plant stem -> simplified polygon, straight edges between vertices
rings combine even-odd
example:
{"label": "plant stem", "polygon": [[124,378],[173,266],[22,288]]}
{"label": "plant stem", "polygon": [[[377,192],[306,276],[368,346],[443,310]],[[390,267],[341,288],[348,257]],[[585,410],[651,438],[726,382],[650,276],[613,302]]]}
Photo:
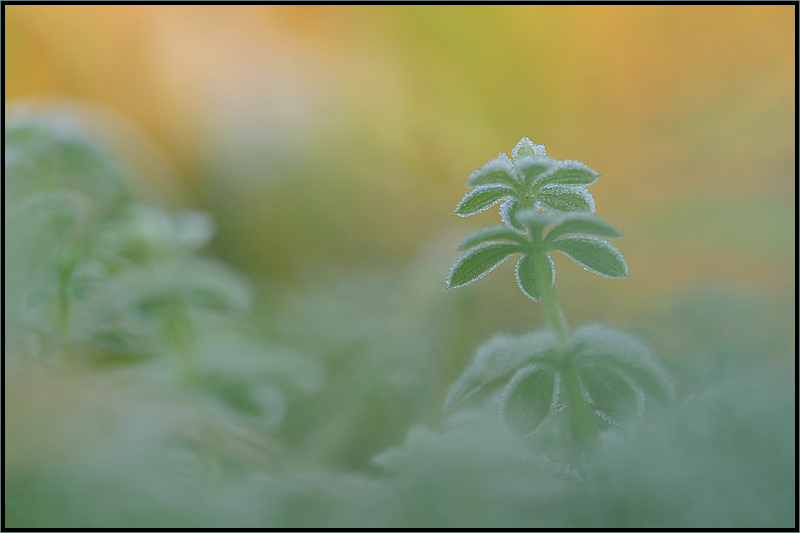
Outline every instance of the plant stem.
{"label": "plant stem", "polygon": [[567,394],[574,439],[580,448],[588,452],[594,451],[599,446],[599,439],[597,429],[591,418],[591,414],[582,392],[576,371],[571,361],[567,357],[561,369],[562,381]]}
{"label": "plant stem", "polygon": [[564,349],[568,348],[570,343],[570,331],[568,321],[556,294],[552,281],[552,271],[549,264],[549,259],[545,253],[534,254],[534,274],[541,284],[541,301],[545,311],[546,320],[549,327],[556,335]]}
{"label": "plant stem", "polygon": [[541,291],[541,300],[545,310],[546,320],[549,328],[555,333],[561,344],[563,355],[561,374],[569,406],[573,436],[580,448],[588,452],[595,450],[599,446],[598,432],[593,422],[575,369],[568,352],[571,340],[571,335],[567,318],[559,301],[552,280],[552,272],[548,263],[549,259],[545,253],[534,254],[534,275],[542,282]]}

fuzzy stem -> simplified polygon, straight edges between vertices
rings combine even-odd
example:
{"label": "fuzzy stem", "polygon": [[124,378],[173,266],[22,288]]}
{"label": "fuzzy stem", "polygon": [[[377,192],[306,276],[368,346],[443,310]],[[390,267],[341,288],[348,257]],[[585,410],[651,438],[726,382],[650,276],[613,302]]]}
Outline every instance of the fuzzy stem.
{"label": "fuzzy stem", "polygon": [[569,356],[568,349],[571,342],[571,334],[567,318],[559,301],[554,287],[548,258],[545,253],[534,254],[534,273],[537,278],[543,281],[541,289],[541,300],[544,307],[546,319],[548,326],[556,335],[561,345],[563,352],[561,375],[570,411],[573,434],[574,439],[583,450],[591,452],[597,448],[599,443],[598,433],[585,400],[575,368]]}
{"label": "fuzzy stem", "polygon": [[541,281],[541,301],[545,311],[546,320],[549,327],[556,335],[564,349],[568,348],[570,341],[570,331],[568,321],[556,294],[554,286],[552,282],[552,273],[550,267],[548,258],[546,254],[542,253],[534,255],[534,274],[537,279]]}
{"label": "fuzzy stem", "polygon": [[561,370],[562,381],[567,394],[574,439],[580,448],[588,452],[594,451],[599,445],[599,438],[597,429],[591,418],[591,414],[582,393],[582,389],[574,366],[570,360],[566,358]]}

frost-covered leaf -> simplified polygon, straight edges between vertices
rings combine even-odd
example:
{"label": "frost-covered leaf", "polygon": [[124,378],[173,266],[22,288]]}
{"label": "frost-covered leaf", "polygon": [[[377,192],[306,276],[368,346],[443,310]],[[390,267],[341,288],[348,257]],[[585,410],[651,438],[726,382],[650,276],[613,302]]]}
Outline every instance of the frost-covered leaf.
{"label": "frost-covered leaf", "polygon": [[669,402],[674,395],[672,382],[663,366],[646,344],[636,337],[624,331],[600,325],[580,326],[573,336],[573,353],[578,366],[600,362],[617,368],[644,390],[648,397],[663,402]]}
{"label": "frost-covered leaf", "polygon": [[457,249],[463,250],[482,243],[500,240],[508,240],[520,243],[526,242],[523,235],[518,232],[511,229],[504,225],[495,225],[482,228],[472,233],[466,237],[458,244]]}
{"label": "frost-covered leaf", "polygon": [[558,376],[554,369],[550,367],[534,363],[519,370],[512,378],[503,393],[500,406],[502,420],[511,432],[521,437],[525,437],[530,435],[540,428],[545,419],[556,405],[558,396]]}
{"label": "frost-covered leaf", "polygon": [[485,185],[474,189],[466,194],[459,203],[455,211],[457,215],[464,217],[478,213],[487,209],[496,203],[514,194],[514,191],[508,187],[499,185]]}
{"label": "frost-covered leaf", "polygon": [[537,196],[537,204],[543,208],[555,211],[564,212],[580,211],[583,212],[594,212],[595,208],[595,202],[590,192],[582,186],[556,185],[548,185],[540,190]]}
{"label": "frost-covered leaf", "polygon": [[551,351],[558,348],[559,343],[556,337],[549,331],[543,330],[516,337],[505,335],[497,335],[485,343],[478,349],[474,360],[450,388],[444,403],[444,410],[448,411],[483,387],[490,382],[506,374],[535,359],[546,361]]}
{"label": "frost-covered leaf", "polygon": [[514,198],[509,198],[501,204],[500,211],[501,218],[506,225],[512,228],[514,228],[520,231],[525,231],[525,226],[516,220],[517,213],[523,209],[521,202]]}
{"label": "frost-covered leaf", "polygon": [[588,186],[596,182],[599,176],[598,173],[579,161],[569,160],[565,160],[558,163],[558,167],[553,172],[546,174],[540,176],[533,184],[538,188],[553,184]]}
{"label": "frost-covered leaf", "polygon": [[474,187],[492,185],[501,185],[509,187],[513,189],[517,187],[518,183],[514,166],[508,158],[499,157],[490,161],[481,168],[475,171],[469,178],[467,182],[467,186]]}
{"label": "frost-covered leaf", "polygon": [[529,156],[546,157],[546,150],[544,145],[535,144],[527,137],[523,137],[512,150],[512,156],[514,159],[518,159],[522,157]]}
{"label": "frost-covered leaf", "polygon": [[598,217],[587,213],[568,213],[561,218],[553,226],[544,239],[546,243],[550,243],[557,238],[570,234],[582,234],[608,238],[614,238],[621,237],[621,233],[611,225]]}
{"label": "frost-covered leaf", "polygon": [[544,229],[558,219],[553,213],[539,211],[535,209],[526,209],[518,211],[515,215],[516,221],[528,230],[530,237],[535,240],[541,239]]}
{"label": "frost-covered leaf", "polygon": [[521,250],[518,244],[488,243],[465,253],[454,265],[449,274],[447,281],[449,288],[457,288],[468,284],[481,278],[498,266],[510,255]]}
{"label": "frost-covered leaf", "polygon": [[533,155],[530,155],[518,158],[514,163],[518,171],[522,176],[522,181],[524,185],[524,190],[529,190],[532,184],[545,178],[558,168],[558,162],[550,158]]}
{"label": "frost-covered leaf", "polygon": [[645,396],[641,388],[618,366],[614,366],[606,363],[601,359],[584,358],[578,368],[581,383],[592,407],[600,416],[610,423],[615,424],[623,424],[641,415],[644,409]]}
{"label": "frost-covered leaf", "polygon": [[516,276],[520,289],[529,297],[535,301],[541,300],[541,292],[544,286],[551,285],[554,283],[555,272],[552,260],[549,256],[546,256],[549,273],[546,279],[540,279],[535,275],[534,268],[534,259],[529,255],[523,255],[517,263]]}
{"label": "frost-covered leaf", "polygon": [[549,250],[560,251],[589,271],[593,272],[605,277],[614,278],[621,278],[628,277],[627,265],[621,253],[607,241],[589,237],[565,237],[554,240],[548,247]]}

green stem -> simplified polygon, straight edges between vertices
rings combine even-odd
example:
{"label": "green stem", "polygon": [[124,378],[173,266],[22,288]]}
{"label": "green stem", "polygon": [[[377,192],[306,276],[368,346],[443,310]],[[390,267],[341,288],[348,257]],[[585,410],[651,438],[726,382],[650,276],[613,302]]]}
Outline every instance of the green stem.
{"label": "green stem", "polygon": [[534,254],[534,274],[541,284],[541,301],[545,311],[546,320],[549,327],[556,335],[564,349],[568,348],[570,343],[570,331],[568,321],[556,294],[552,281],[553,274],[549,264],[549,259],[545,253]]}
{"label": "green stem", "polygon": [[561,345],[563,352],[561,375],[570,411],[573,434],[575,440],[581,449],[591,452],[598,447],[599,441],[597,429],[591,418],[591,413],[584,397],[578,376],[568,351],[571,341],[571,335],[568,321],[556,293],[552,280],[552,273],[546,253],[534,254],[534,273],[537,279],[541,281],[541,300],[544,307],[546,320],[549,328],[555,333]]}
{"label": "green stem", "polygon": [[562,380],[568,399],[574,439],[580,448],[588,452],[594,451],[599,445],[599,439],[597,429],[591,418],[591,414],[582,392],[575,367],[569,359],[565,358],[561,371]]}

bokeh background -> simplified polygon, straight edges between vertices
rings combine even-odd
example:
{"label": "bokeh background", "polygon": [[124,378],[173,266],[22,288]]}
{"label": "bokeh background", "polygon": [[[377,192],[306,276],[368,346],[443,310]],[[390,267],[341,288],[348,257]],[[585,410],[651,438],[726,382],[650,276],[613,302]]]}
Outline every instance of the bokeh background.
{"label": "bokeh background", "polygon": [[[200,209],[212,215],[218,228],[209,252],[249,277],[256,297],[248,328],[263,338],[300,348],[323,362],[328,380],[319,393],[293,403],[279,440],[313,463],[344,469],[360,468],[382,449],[400,444],[413,422],[439,423],[442,396],[480,343],[497,331],[520,333],[545,325],[540,308],[518,292],[510,263],[470,287],[448,292],[444,282],[460,237],[498,217],[495,210],[464,220],[452,214],[471,172],[527,135],[557,159],[579,159],[603,175],[592,188],[600,215],[626,234],[618,243],[630,266],[630,279],[610,280],[589,274],[563,257],[556,258],[558,292],[571,322],[603,321],[647,333],[663,359],[676,363],[713,350],[695,339],[702,335],[738,349],[750,342],[764,366],[793,357],[795,318],[795,5],[645,6],[45,6],[5,5],[5,106],[26,102],[66,107],[113,123],[119,156],[133,162],[132,185],[144,199],[171,209]],[[353,346],[368,347],[349,359]]]}

